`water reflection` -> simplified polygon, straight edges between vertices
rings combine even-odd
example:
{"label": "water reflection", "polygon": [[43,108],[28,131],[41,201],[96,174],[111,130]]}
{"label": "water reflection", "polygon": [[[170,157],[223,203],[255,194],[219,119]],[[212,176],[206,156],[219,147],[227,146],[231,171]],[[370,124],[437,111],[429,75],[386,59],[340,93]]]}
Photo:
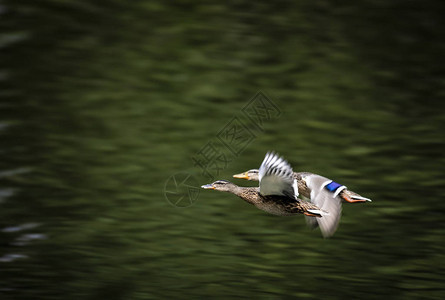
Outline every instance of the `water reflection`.
{"label": "water reflection", "polygon": [[28,256],[27,255],[12,253],[14,254],[6,254],[0,257],[0,262],[12,262],[16,260],[21,259],[28,258]]}
{"label": "water reflection", "polygon": [[6,198],[11,197],[14,193],[14,189],[8,188],[10,189],[0,189],[0,203],[2,203]]}
{"label": "water reflection", "polygon": [[15,169],[2,171],[0,171],[0,179],[4,177],[7,177],[22,174],[29,172],[31,171],[27,168],[19,168]]}
{"label": "water reflection", "polygon": [[25,223],[19,225],[6,227],[1,230],[3,232],[16,232],[26,230],[33,229],[41,225],[37,223]]}
{"label": "water reflection", "polygon": [[43,240],[47,238],[48,237],[44,234],[38,233],[30,233],[28,234],[24,234],[16,238],[11,244],[11,245],[16,246],[23,246],[27,245],[31,242],[37,240]]}

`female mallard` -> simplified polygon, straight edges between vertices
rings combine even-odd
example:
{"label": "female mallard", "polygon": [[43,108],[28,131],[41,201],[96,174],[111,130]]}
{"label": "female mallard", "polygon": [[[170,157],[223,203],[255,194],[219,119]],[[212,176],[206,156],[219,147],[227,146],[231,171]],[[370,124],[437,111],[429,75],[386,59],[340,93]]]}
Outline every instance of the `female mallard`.
{"label": "female mallard", "polygon": [[205,189],[212,189],[231,193],[236,195],[251,204],[262,210],[275,215],[286,216],[293,215],[301,213],[314,218],[318,224],[324,237],[332,236],[338,225],[341,214],[341,200],[337,198],[327,201],[322,197],[318,197],[311,203],[297,198],[298,194],[297,180],[293,179],[293,172],[291,166],[282,158],[273,153],[267,153],[261,165],[258,173],[259,187],[240,187],[230,182],[223,180],[218,180],[213,183],[201,186]]}
{"label": "female mallard", "polygon": [[[362,196],[352,191],[348,190],[346,186],[337,183],[325,177],[315,174],[307,172],[293,172],[293,178],[297,181],[298,189],[297,195],[299,194],[308,199],[312,200],[319,196],[326,197],[329,195],[333,198],[337,198],[338,196],[342,199],[350,203],[372,201],[371,199]],[[235,175],[232,177],[255,181],[259,181],[259,169],[251,169],[251,170]]]}

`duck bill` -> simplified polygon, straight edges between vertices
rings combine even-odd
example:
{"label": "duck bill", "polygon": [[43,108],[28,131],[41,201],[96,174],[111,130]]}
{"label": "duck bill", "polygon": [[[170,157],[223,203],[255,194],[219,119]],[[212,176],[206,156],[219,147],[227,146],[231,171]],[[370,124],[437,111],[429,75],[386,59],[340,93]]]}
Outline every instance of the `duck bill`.
{"label": "duck bill", "polygon": [[249,180],[249,176],[248,176],[247,172],[242,173],[233,175],[234,178],[242,179],[246,179]]}
{"label": "duck bill", "polygon": [[206,189],[216,189],[211,185],[213,184],[205,184],[207,185],[202,185],[201,188]]}

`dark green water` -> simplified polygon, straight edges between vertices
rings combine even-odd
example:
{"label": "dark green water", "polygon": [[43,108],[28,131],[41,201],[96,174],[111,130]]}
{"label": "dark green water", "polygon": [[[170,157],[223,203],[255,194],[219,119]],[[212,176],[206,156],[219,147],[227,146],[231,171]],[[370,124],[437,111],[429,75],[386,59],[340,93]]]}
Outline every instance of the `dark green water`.
{"label": "dark green water", "polygon": [[[181,1],[171,5],[160,1],[13,1],[0,1],[1,36],[0,41],[1,148],[0,175],[0,299],[133,299],[213,297],[217,298],[410,299],[443,299],[445,295],[445,210],[444,137],[445,121],[444,4],[440,1],[320,1],[280,1],[265,5],[241,0],[230,4]],[[194,204],[185,208],[173,207],[166,199],[164,191],[167,179],[178,172],[190,173],[199,185],[210,182],[192,159],[209,143],[217,142],[233,117],[246,123],[251,134],[240,139],[236,154],[226,150],[217,179],[231,179],[231,175],[260,165],[266,151],[275,150],[287,158],[295,169],[323,174],[374,200],[364,205],[344,205],[341,224],[333,238],[324,240],[318,231],[309,231],[303,217],[279,218],[255,209],[232,195],[201,190]],[[242,110],[261,89],[282,113],[270,116],[259,129],[251,124]],[[237,184],[254,184],[237,180]]]}

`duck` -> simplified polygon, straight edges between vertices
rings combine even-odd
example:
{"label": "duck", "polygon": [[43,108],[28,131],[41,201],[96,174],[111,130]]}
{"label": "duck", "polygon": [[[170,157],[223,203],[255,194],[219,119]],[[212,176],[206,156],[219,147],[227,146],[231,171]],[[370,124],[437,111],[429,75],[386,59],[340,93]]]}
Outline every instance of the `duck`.
{"label": "duck", "polygon": [[218,180],[212,183],[200,186],[204,189],[210,189],[233,194],[259,209],[271,214],[281,216],[291,216],[302,214],[310,218],[320,229],[324,238],[331,237],[335,232],[340,222],[342,207],[341,200],[337,197],[326,201],[326,193],[323,191],[310,202],[299,198],[298,180],[294,178],[292,168],[288,162],[277,154],[273,152],[268,152],[258,170],[258,175],[259,187],[242,187],[226,180]]}
{"label": "duck", "polygon": [[[293,177],[297,182],[298,190],[297,194],[311,201],[315,199],[320,193],[327,197],[329,193],[333,199],[339,197],[346,202],[353,203],[372,202],[372,200],[347,189],[347,187],[323,176],[308,172],[293,172]],[[252,181],[259,181],[259,169],[252,169],[241,173],[233,175],[234,178],[245,179]]]}

